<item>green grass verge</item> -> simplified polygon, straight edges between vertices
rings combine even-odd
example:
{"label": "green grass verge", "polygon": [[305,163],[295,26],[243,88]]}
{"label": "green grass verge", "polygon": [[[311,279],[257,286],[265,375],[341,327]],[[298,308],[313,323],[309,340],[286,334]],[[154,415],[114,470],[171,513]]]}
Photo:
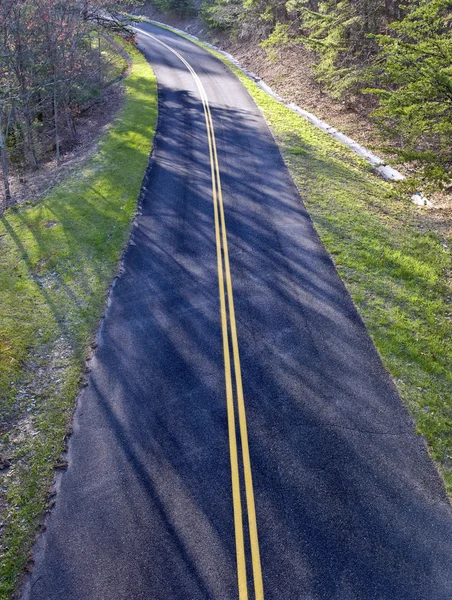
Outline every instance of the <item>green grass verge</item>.
{"label": "green grass verge", "polygon": [[452,496],[452,324],[450,302],[452,291],[447,285],[446,275],[451,266],[450,240],[441,239],[435,232],[426,231],[421,219],[422,209],[415,206],[392,184],[385,182],[374,174],[370,165],[345,147],[269,96],[223,56],[200,42],[198,43],[230,67],[248,90],[269,124],[321,238],[334,260],[340,274],[361,314],[387,368],[392,375],[400,394],[414,419],[419,433],[425,437],[431,454],[444,478],[448,493]]}
{"label": "green grass verge", "polygon": [[155,77],[144,57],[131,46],[126,49],[133,59],[131,74],[123,83],[126,93],[124,105],[119,115],[99,142],[98,151],[64,182],[36,205],[8,211],[0,219],[0,400],[1,454],[12,462],[10,468],[1,471],[0,508],[3,519],[0,570],[0,599],[9,598],[16,588],[42,514],[46,506],[49,486],[54,477],[54,468],[61,455],[88,348],[105,307],[106,294],[128,237],[151,147],[157,116],[157,93]]}

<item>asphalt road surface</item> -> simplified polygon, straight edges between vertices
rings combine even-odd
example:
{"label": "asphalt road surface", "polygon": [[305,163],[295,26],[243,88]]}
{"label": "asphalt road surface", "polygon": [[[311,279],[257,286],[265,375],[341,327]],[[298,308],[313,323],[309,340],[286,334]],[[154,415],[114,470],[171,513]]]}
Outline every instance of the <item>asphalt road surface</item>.
{"label": "asphalt road surface", "polygon": [[224,64],[191,42],[151,25],[142,25],[139,41],[158,78],[160,114],[155,145],[137,224],[102,327],[88,387],[81,393],[69,449],[69,468],[62,478],[54,509],[35,547],[36,565],[23,590],[23,600],[247,600],[448,600],[452,597],[452,520],[441,482],[351,301],[313,227],[270,132],[249,94]]}

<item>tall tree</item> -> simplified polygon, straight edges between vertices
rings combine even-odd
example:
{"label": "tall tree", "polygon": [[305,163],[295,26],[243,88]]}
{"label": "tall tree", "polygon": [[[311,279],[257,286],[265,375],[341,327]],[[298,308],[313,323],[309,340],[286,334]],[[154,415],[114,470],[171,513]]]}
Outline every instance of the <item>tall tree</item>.
{"label": "tall tree", "polygon": [[375,115],[384,131],[390,138],[396,136],[403,149],[401,154],[405,159],[421,161],[427,178],[439,181],[450,181],[452,165],[452,0],[419,0],[404,7],[405,18],[391,24],[386,35],[374,36],[382,51],[372,71],[379,85],[367,91],[378,96],[380,103]]}

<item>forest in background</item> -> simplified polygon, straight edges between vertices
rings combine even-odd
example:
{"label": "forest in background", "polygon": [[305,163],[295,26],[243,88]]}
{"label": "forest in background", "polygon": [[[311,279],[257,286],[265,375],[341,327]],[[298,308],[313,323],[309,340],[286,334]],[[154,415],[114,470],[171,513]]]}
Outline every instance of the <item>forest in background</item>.
{"label": "forest in background", "polygon": [[0,213],[16,202],[10,186],[11,173],[20,176],[26,171],[39,169],[39,164],[53,154],[59,164],[63,145],[77,144],[77,117],[86,102],[100,94],[108,81],[110,68],[108,53],[101,51],[106,42],[103,36],[105,31],[127,32],[124,26],[107,12],[130,3],[126,0],[111,2],[103,0],[0,0],[0,154],[2,189],[0,193]]}
{"label": "forest in background", "polygon": [[[153,0],[152,4],[162,11],[196,15],[213,31],[221,31],[233,37],[260,43],[272,55],[278,48],[303,46],[314,52],[316,59],[314,70],[318,82],[330,96],[371,117],[387,144],[388,153],[397,161],[413,165],[420,181],[436,188],[452,190],[452,0],[408,0],[404,3],[390,0]],[[0,0],[0,209],[0,213],[15,202],[9,182],[12,174],[20,178],[22,173],[35,170],[53,154],[58,165],[63,151],[77,144],[77,117],[88,101],[102,93],[109,76],[108,53],[102,52],[104,30],[125,30],[122,22],[110,17],[127,4],[140,4],[135,0]]]}
{"label": "forest in background", "polygon": [[317,58],[314,70],[317,79],[330,96],[370,116],[388,143],[387,149],[398,161],[413,164],[421,181],[437,188],[451,189],[452,176],[452,0],[407,0],[403,2],[391,0],[205,0],[200,4],[197,0],[153,0],[152,4],[161,10],[187,15],[197,13],[209,28],[222,31],[239,38],[257,40],[271,53],[281,46],[304,46],[313,51]]}

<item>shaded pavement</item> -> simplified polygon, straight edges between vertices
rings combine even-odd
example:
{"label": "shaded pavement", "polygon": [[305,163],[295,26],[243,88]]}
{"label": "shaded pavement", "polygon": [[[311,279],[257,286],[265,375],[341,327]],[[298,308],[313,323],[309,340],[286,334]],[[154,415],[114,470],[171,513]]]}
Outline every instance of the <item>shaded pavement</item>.
{"label": "shaded pavement", "polygon": [[[329,257],[319,239],[261,114],[242,85],[220,61],[185,39],[150,25],[139,26],[175,48],[192,64],[207,92],[214,122],[221,171],[241,361],[265,599],[292,600],[448,600],[452,595],[452,521],[448,501],[422,439],[418,436]],[[210,167],[203,107],[193,77],[176,56],[155,41],[140,35],[138,39],[158,78],[160,114],[155,146],[133,235],[101,329],[88,387],[81,392],[69,452],[69,468],[62,478],[56,504],[35,547],[36,565],[24,588],[22,599],[43,600],[152,600],[238,599],[228,434]],[[243,505],[249,597],[254,599],[246,509]]]}

